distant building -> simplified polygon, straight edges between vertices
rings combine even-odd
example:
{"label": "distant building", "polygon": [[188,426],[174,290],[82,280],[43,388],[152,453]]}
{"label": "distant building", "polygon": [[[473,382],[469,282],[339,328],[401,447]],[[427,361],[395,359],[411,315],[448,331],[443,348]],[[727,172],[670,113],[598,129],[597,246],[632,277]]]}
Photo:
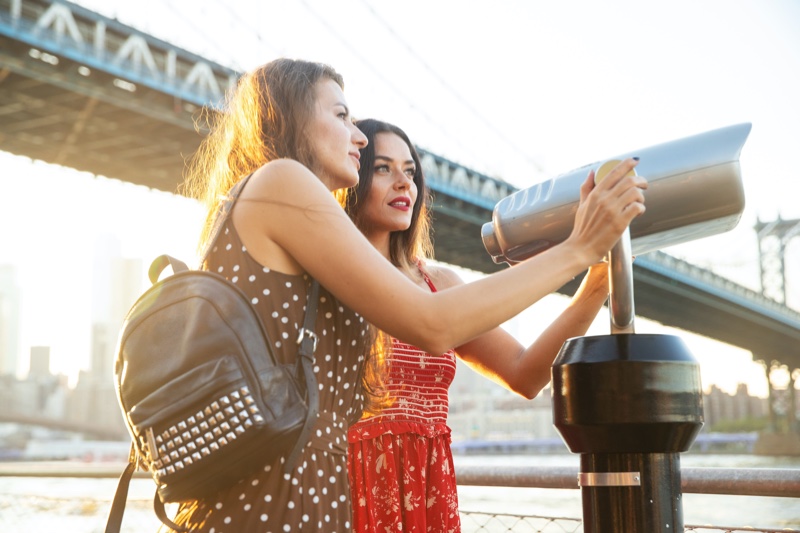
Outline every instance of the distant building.
{"label": "distant building", "polygon": [[459,360],[457,364],[456,378],[450,389],[448,423],[452,431],[454,441],[463,440],[507,440],[536,438],[541,439],[559,437],[552,423],[552,414],[549,388],[544,389],[534,400],[528,400],[489,380],[471,369]]}
{"label": "distant building", "polygon": [[91,368],[87,371],[81,371],[74,389],[71,393],[68,401],[67,418],[79,422],[90,422],[112,428],[119,428],[121,435],[126,431],[118,404],[113,377],[116,343],[125,315],[142,291],[142,260],[119,257],[119,242],[114,236],[106,235],[96,241],[93,277],[92,324],[91,343]]}
{"label": "distant building", "polygon": [[767,417],[768,413],[767,400],[750,395],[746,384],[739,384],[736,393],[732,395],[725,392],[713,385],[708,393],[704,394],[704,426],[706,430],[723,421],[731,421],[747,419],[757,419]]}
{"label": "distant building", "polygon": [[91,363],[91,373],[98,377],[103,377],[110,381],[113,371],[114,350],[116,346],[118,334],[126,313],[142,292],[142,284],[143,268],[141,259],[120,258],[120,244],[117,238],[111,235],[98,236],[95,246],[95,253],[93,267]]}
{"label": "distant building", "polygon": [[14,376],[18,374],[19,346],[19,339],[20,331],[19,318],[21,314],[21,297],[14,265],[0,265],[0,376],[7,375]]}
{"label": "distant building", "polygon": [[7,412],[15,414],[59,419],[63,417],[67,384],[66,377],[53,375],[50,371],[50,346],[33,346],[30,352],[29,374],[23,380],[11,375],[4,375],[0,381],[0,412]]}
{"label": "distant building", "polygon": [[30,364],[28,373],[29,377],[46,377],[51,375],[50,368],[50,346],[32,346],[30,350]]}

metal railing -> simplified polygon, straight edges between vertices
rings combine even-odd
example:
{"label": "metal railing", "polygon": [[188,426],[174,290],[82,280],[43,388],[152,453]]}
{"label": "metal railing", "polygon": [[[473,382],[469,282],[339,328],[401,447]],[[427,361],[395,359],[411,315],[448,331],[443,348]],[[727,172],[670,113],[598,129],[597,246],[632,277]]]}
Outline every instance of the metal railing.
{"label": "metal railing", "polygon": [[[0,463],[0,523],[5,531],[31,531],[46,530],[56,524],[66,525],[71,521],[82,520],[80,531],[103,531],[113,491],[108,491],[107,499],[68,494],[55,497],[28,493],[19,490],[7,491],[2,478],[76,478],[109,482],[120,474],[121,468],[115,464],[45,463]],[[682,468],[682,491],[686,493],[800,498],[800,470],[769,468]],[[559,489],[577,489],[578,467],[514,467],[457,465],[459,486]],[[461,508],[462,532],[491,532],[578,533],[583,531],[580,517],[551,516],[487,511]],[[130,497],[127,504],[123,531],[156,531],[159,523],[153,512],[151,499]],[[746,531],[760,533],[800,533],[800,529],[783,528],[779,529],[715,525],[686,525],[684,531],[700,533],[732,533]],[[147,473],[137,472],[136,478],[148,478]]]}
{"label": "metal railing", "polygon": [[[800,498],[800,470],[769,468],[681,468],[681,490],[685,493],[762,496]],[[565,489],[578,489],[578,467],[494,466],[476,466],[458,465],[458,485],[517,487]]]}
{"label": "metal railing", "polygon": [[[762,468],[681,468],[681,492],[689,494],[701,494],[800,498],[800,469]],[[457,464],[457,477],[459,486],[534,488],[553,489],[579,489],[578,480],[579,468],[568,466],[545,467],[529,466],[485,466]],[[554,531],[576,533],[584,531],[579,518],[490,513],[460,509],[465,532],[534,532],[549,533]],[[708,525],[696,525],[686,524],[684,532],[734,532],[745,531],[761,533],[795,532],[800,533],[800,529],[782,528],[758,528],[750,526]]]}

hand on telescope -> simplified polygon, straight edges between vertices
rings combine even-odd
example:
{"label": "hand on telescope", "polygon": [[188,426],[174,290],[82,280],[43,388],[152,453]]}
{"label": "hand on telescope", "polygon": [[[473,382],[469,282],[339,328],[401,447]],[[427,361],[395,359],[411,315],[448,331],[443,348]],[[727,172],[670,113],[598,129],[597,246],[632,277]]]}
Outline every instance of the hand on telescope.
{"label": "hand on telescope", "polygon": [[601,260],[619,239],[622,233],[636,216],[642,215],[645,211],[643,190],[647,188],[647,181],[633,172],[639,160],[629,158],[616,165],[599,183],[595,184],[595,170],[590,171],[580,190],[580,201],[572,232],[567,240],[586,253],[590,265]]}

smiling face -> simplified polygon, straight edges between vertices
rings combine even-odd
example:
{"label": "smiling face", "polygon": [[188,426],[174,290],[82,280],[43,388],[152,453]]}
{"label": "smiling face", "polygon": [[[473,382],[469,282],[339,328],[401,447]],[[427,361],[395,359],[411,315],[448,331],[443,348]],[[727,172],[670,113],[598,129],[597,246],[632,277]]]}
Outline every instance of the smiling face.
{"label": "smiling face", "polygon": [[307,132],[315,162],[314,171],[330,190],[352,187],[358,183],[358,171],[360,167],[360,149],[366,146],[367,138],[352,122],[342,89],[336,82],[330,79],[323,79],[316,85],[316,100],[314,112],[307,126]]}
{"label": "smiling face", "polygon": [[418,191],[414,180],[416,165],[409,148],[405,141],[394,133],[382,132],[376,135],[374,141],[375,159],[372,170],[372,183],[368,194],[364,200],[363,211],[364,230],[367,237],[373,242],[387,240],[390,233],[407,230],[411,226],[413,208],[417,198]]}

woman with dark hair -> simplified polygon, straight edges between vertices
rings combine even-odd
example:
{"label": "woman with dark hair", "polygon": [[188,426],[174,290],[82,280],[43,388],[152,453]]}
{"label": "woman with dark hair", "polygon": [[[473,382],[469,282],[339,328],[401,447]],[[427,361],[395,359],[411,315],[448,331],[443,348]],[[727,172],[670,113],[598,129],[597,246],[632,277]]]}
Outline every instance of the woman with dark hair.
{"label": "woman with dark hair", "polygon": [[[568,308],[560,314],[530,347],[524,347],[499,326],[442,353],[430,353],[396,338],[392,338],[383,385],[385,397],[381,407],[364,415],[348,432],[348,461],[354,517],[354,530],[360,533],[383,531],[426,532],[431,530],[451,532],[460,530],[456,481],[450,445],[450,430],[447,425],[448,389],[455,375],[457,356],[480,373],[527,398],[534,398],[550,380],[550,367],[562,344],[570,337],[584,335],[607,298],[608,289],[606,264],[592,266]],[[348,197],[346,208],[354,222],[381,254],[416,285],[432,292],[462,285],[463,281],[449,268],[427,264],[432,249],[429,228],[428,193],[417,152],[406,134],[396,126],[368,118],[355,123],[369,141],[361,150],[360,182]]]}
{"label": "woman with dark hair", "polygon": [[207,136],[192,163],[185,190],[205,202],[209,214],[201,236],[201,246],[207,241],[219,202],[242,178],[250,177],[204,266],[234,282],[249,298],[265,324],[278,360],[294,363],[296,342],[312,278],[321,284],[316,327],[315,376],[319,385],[319,413],[311,438],[288,473],[282,472],[286,457],[275,458],[232,487],[221,487],[217,495],[180,505],[176,521],[192,531],[215,532],[319,531],[340,532],[352,528],[346,456],[347,428],[360,418],[364,401],[370,399],[364,355],[376,353],[370,346],[379,346],[368,324],[432,353],[443,353],[497,327],[603,258],[633,218],[644,211],[643,198],[644,179],[624,176],[636,163],[629,159],[594,187],[591,174],[584,185],[573,232],[565,242],[512,268],[438,294],[422,289],[385,260],[350,220],[333,192],[357,185],[361,149],[368,145],[365,135],[352,123],[341,76],[329,66],[301,60],[276,59],[244,75],[229,96],[225,110],[216,115]]}
{"label": "woman with dark hair", "polygon": [[372,194],[373,182],[387,175],[390,171],[384,151],[379,151],[373,141],[378,137],[381,142],[394,140],[391,135],[398,137],[408,148],[407,160],[402,161],[406,174],[412,179],[415,189],[423,197],[407,206],[399,207],[401,212],[408,214],[410,220],[407,227],[401,231],[391,231],[381,236],[388,239],[388,258],[390,262],[404,271],[413,273],[417,272],[417,259],[423,259],[432,256],[433,248],[430,232],[430,217],[426,183],[418,154],[404,131],[394,125],[372,119],[355,121],[356,126],[367,136],[368,145],[361,149],[361,160],[358,185],[347,194],[345,209],[358,228],[369,237],[381,222],[381,216],[373,216],[369,203],[370,199],[376,198],[377,194]]}

